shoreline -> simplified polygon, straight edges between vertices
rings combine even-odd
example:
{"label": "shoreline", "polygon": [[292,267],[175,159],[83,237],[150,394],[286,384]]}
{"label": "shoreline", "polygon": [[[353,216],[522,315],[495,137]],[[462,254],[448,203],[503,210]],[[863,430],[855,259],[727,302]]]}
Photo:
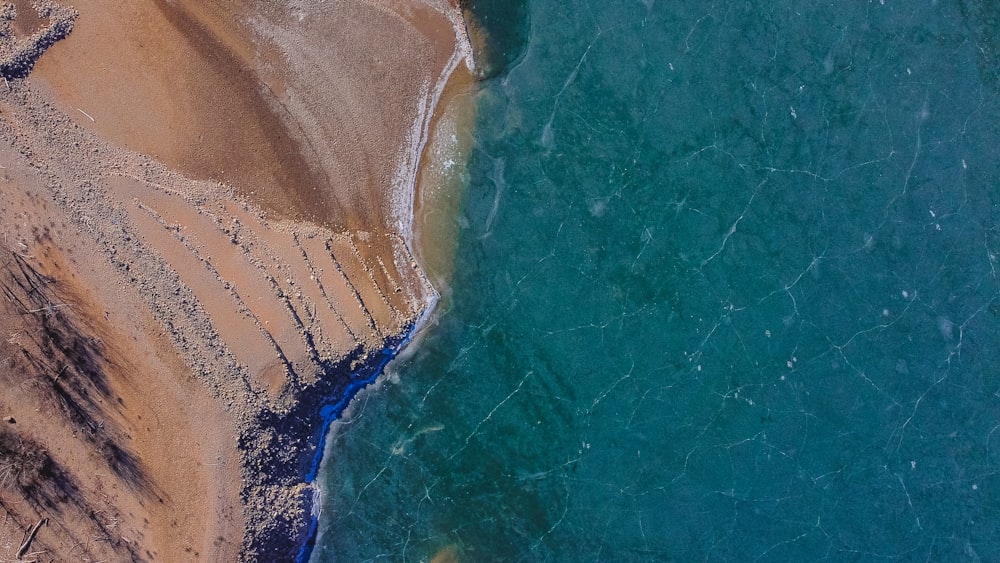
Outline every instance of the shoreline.
{"label": "shoreline", "polygon": [[[401,231],[410,235],[402,237],[413,259],[424,272],[428,272],[419,247],[420,233],[414,216],[420,191],[428,187],[421,185],[422,165],[427,157],[428,143],[442,117],[441,113],[455,97],[466,94],[474,85],[475,66],[472,49],[468,40],[467,23],[461,10],[457,8],[448,11],[456,36],[456,48],[445,69],[432,89],[421,97],[430,104],[421,103],[414,121],[409,142],[411,149],[401,156],[396,178],[403,176],[405,180],[394,182],[398,193],[403,193],[407,203],[394,209],[394,214],[407,219],[397,223]],[[430,292],[425,302],[425,308],[398,343],[391,343],[380,352],[379,362],[368,377],[351,385],[335,403],[322,408],[323,423],[313,465],[304,480],[314,489],[305,541],[301,546],[295,559],[296,563],[307,563],[322,535],[318,527],[322,514],[323,487],[319,477],[326,456],[327,440],[331,425],[339,420],[358,397],[385,376],[385,368],[409,348],[420,336],[425,325],[433,318],[441,297],[437,289],[428,281]],[[448,96],[449,88],[457,79],[466,86]]]}
{"label": "shoreline", "polygon": [[[277,70],[257,70],[284,113],[277,114],[297,145],[332,178],[353,178],[351,185],[229,184],[227,174],[187,175],[239,162],[242,149],[261,155],[254,165],[266,177],[278,178],[286,166],[259,135],[214,161],[213,138],[193,166],[184,153],[170,153],[201,134],[200,114],[215,100],[198,96],[233,89],[252,118],[262,105],[238,89],[254,81],[243,76],[245,57],[229,56],[207,67],[201,62],[179,69],[137,56],[136,32],[127,21],[145,6],[127,4],[127,18],[99,1],[83,0],[75,32],[50,48],[32,51],[39,62],[29,77],[6,76],[9,88],[0,94],[6,174],[24,178],[0,189],[12,194],[0,217],[27,263],[5,261],[6,273],[17,281],[17,265],[49,273],[52,287],[76,288],[83,296],[71,315],[57,316],[56,296],[27,312],[65,323],[110,348],[99,353],[102,402],[84,405],[92,433],[115,420],[116,431],[97,444],[121,453],[106,459],[84,450],[61,462],[80,484],[75,501],[87,508],[109,487],[123,492],[112,501],[118,538],[86,547],[93,559],[149,558],[231,560],[305,560],[317,534],[320,499],[317,479],[330,426],[413,340],[433,317],[440,295],[424,272],[413,216],[422,161],[450,82],[463,62],[472,64],[460,12],[445,0],[421,0],[403,45],[385,53],[407,76],[367,72],[364,45],[354,45],[349,64],[327,68],[324,74],[302,74],[300,46],[327,49],[330,38],[271,13],[280,28],[263,41],[266,60],[284,62],[285,89]],[[175,6],[186,28],[142,20],[159,34],[148,39],[180,53],[179,34],[190,33],[211,47],[211,31],[222,29],[227,49],[239,43],[239,30],[224,21],[197,22],[202,15],[233,16],[225,2],[207,1],[204,13],[187,13],[184,0]],[[33,545],[68,556],[67,538],[92,534],[83,518],[61,536],[42,528]],[[326,107],[328,78],[348,90],[334,92],[358,103],[325,120],[305,99]],[[334,212],[320,220],[298,217],[300,203],[335,193]],[[73,440],[23,424],[8,431],[41,439],[41,447],[55,452]],[[352,3],[353,16],[385,34],[373,15],[399,23],[398,14]],[[0,398],[0,409],[34,424],[33,407],[45,398],[32,391],[20,408]],[[362,116],[380,121],[349,135],[341,148],[330,132]],[[382,111],[377,98],[352,98],[351,89],[364,91],[389,87],[395,113]],[[121,458],[129,463],[119,479],[141,479],[149,484],[91,482],[89,475],[122,470]],[[53,379],[39,362],[38,380],[85,385],[63,367]],[[18,328],[18,311],[0,303],[0,326]],[[333,16],[326,7],[315,5],[310,24],[319,30]],[[20,527],[39,515],[2,506]],[[154,396],[163,401],[162,411],[130,407]],[[135,359],[143,369],[126,370],[111,349]],[[7,35],[5,55],[21,47],[23,36]],[[286,192],[297,201],[290,211],[274,206]],[[337,21],[345,35],[332,40],[352,41],[350,21]],[[123,312],[131,321],[96,330]],[[159,73],[172,78],[163,82],[135,78]],[[164,155],[147,155],[148,142],[164,148]],[[135,93],[134,108],[115,102]],[[19,10],[32,9],[32,0],[17,0]],[[392,124],[411,119],[407,134]],[[432,74],[419,91],[405,89]],[[197,80],[197,89],[183,90],[184,80]],[[172,400],[162,387],[181,389]],[[410,56],[406,41],[422,52]],[[42,354],[25,342],[23,352]],[[88,374],[88,362],[72,368]]]}
{"label": "shoreline", "polygon": [[455,48],[442,73],[435,82],[431,89],[425,84],[426,91],[421,93],[416,115],[407,140],[407,146],[400,155],[400,159],[393,181],[393,188],[397,195],[402,193],[403,201],[395,203],[392,212],[396,217],[398,230],[402,233],[412,253],[414,232],[414,210],[421,164],[424,157],[427,143],[435,124],[441,104],[441,97],[459,66],[464,62],[469,75],[476,73],[472,47],[469,41],[465,17],[460,8],[452,8],[443,13],[451,22],[455,38]]}
{"label": "shoreline", "polygon": [[413,224],[414,240],[412,251],[439,293],[446,292],[441,297],[446,299],[449,289],[458,234],[458,215],[464,195],[467,167],[474,141],[475,118],[478,110],[476,96],[478,81],[472,71],[458,67],[442,92],[419,164],[413,210]]}
{"label": "shoreline", "polygon": [[319,411],[322,418],[322,422],[318,435],[315,455],[310,468],[302,481],[312,488],[312,493],[307,507],[310,515],[305,527],[305,539],[299,547],[295,560],[299,563],[308,562],[319,537],[319,526],[323,490],[317,480],[324,456],[330,426],[338,420],[358,394],[376,382],[382,375],[385,368],[410,341],[417,330],[414,326],[398,343],[391,343],[375,355],[375,362],[366,368],[350,374],[351,383],[339,397],[332,397],[336,402],[324,404]]}

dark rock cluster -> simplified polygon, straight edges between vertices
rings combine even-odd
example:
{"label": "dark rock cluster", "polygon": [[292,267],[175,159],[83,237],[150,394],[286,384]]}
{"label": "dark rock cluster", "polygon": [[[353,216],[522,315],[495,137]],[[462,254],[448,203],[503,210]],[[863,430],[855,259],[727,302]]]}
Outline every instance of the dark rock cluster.
{"label": "dark rock cluster", "polygon": [[8,80],[26,77],[43,53],[56,42],[66,37],[71,31],[78,15],[75,9],[65,7],[47,0],[41,0],[32,3],[39,17],[48,22],[46,26],[25,38],[19,38],[10,25],[17,17],[16,8],[11,4],[4,4],[0,10],[0,76]]}

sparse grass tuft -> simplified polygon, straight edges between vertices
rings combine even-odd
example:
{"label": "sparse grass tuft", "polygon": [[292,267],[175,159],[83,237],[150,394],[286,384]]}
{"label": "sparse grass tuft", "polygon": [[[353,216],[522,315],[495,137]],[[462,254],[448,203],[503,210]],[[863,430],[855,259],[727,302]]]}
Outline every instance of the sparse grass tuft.
{"label": "sparse grass tuft", "polygon": [[35,488],[50,462],[48,455],[37,443],[7,428],[0,428],[0,490],[10,490],[15,489],[22,493],[28,493]]}

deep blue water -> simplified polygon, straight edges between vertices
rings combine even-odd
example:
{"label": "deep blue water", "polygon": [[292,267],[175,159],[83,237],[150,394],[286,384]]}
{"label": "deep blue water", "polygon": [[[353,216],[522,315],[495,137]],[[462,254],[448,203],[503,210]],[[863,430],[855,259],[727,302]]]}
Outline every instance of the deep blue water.
{"label": "deep blue water", "polygon": [[995,1],[710,2],[534,0],[480,22],[508,47],[482,86],[476,134],[447,309],[421,339],[412,356],[389,367],[393,380],[359,398],[351,418],[332,427],[323,469],[326,497],[314,561],[566,561],[856,561],[991,560],[1000,553],[1000,13]]}

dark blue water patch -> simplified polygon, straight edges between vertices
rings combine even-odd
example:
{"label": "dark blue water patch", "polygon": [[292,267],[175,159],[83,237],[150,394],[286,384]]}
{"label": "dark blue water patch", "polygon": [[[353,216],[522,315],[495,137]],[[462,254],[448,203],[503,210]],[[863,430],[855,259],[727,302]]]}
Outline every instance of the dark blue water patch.
{"label": "dark blue water patch", "polygon": [[527,0],[509,0],[502,2],[490,0],[459,0],[468,24],[467,31],[471,34],[476,64],[476,74],[482,79],[491,79],[502,75],[523,56],[530,30],[529,6]]}
{"label": "dark blue water patch", "polygon": [[[415,329],[411,327],[402,337],[391,340],[379,351],[371,355],[360,368],[350,374],[347,383],[337,396],[329,398],[330,402],[321,406],[319,412],[322,422],[317,433],[318,441],[311,466],[304,478],[305,483],[314,483],[320,468],[326,445],[326,439],[331,424],[342,416],[344,412],[358,394],[377,380],[382,374],[385,368],[412,339]],[[319,522],[317,517],[311,516],[307,527],[306,538],[295,558],[296,563],[303,563],[309,561],[315,545]],[[342,368],[342,364],[328,368],[327,378],[338,379],[337,375]]]}
{"label": "dark blue water patch", "polygon": [[350,375],[349,383],[343,391],[342,395],[332,400],[332,402],[321,407],[319,413],[322,418],[322,425],[319,434],[321,438],[317,448],[317,452],[311,467],[305,478],[306,483],[311,483],[315,481],[323,456],[330,424],[340,418],[357,394],[372,384],[381,376],[386,365],[395,358],[399,351],[409,343],[412,338],[413,334],[412,328],[403,338],[392,342],[374,355],[372,361],[359,370]]}
{"label": "dark blue water patch", "polygon": [[919,5],[788,3],[539,2],[530,2],[531,33],[523,59],[481,94],[476,145],[462,215],[452,302],[414,356],[399,367],[400,382],[369,398],[362,413],[332,436],[318,561],[450,557],[471,561],[795,560],[976,559],[1000,552],[1000,445],[1000,339],[996,328],[1000,320],[1000,99],[990,63],[996,40],[988,4],[942,2]]}

